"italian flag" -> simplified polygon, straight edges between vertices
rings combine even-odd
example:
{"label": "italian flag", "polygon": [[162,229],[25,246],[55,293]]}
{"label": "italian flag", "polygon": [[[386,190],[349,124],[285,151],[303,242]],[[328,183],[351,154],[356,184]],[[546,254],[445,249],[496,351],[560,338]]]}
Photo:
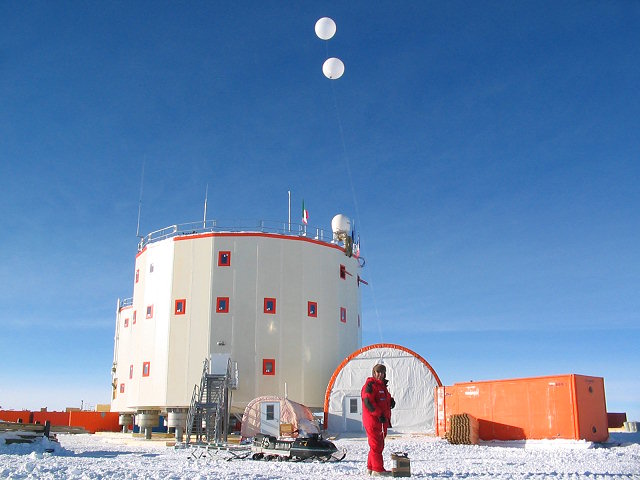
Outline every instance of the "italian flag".
{"label": "italian flag", "polygon": [[304,199],[302,202],[302,220],[303,224],[307,225],[308,221],[308,212],[305,208],[304,203]]}

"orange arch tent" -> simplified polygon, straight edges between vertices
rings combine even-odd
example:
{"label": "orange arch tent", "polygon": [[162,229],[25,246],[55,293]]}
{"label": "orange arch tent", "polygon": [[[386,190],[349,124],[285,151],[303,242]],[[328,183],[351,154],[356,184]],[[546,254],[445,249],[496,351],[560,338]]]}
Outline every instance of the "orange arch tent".
{"label": "orange arch tent", "polygon": [[325,396],[324,407],[324,428],[332,432],[362,432],[362,403],[360,397],[361,389],[366,379],[370,376],[374,365],[380,363],[386,366],[389,391],[396,401],[396,405],[392,412],[392,430],[399,433],[435,433],[435,392],[437,387],[442,386],[440,379],[428,362],[418,354],[405,347],[393,344],[374,344],[360,349],[348,356],[336,369],[329,382]]}

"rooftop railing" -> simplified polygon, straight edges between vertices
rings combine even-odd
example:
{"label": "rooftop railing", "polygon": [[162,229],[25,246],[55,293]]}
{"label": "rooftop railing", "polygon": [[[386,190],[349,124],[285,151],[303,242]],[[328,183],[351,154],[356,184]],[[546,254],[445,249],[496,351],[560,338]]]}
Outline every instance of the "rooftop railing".
{"label": "rooftop railing", "polygon": [[133,298],[131,297],[129,298],[127,298],[119,299],[119,309],[124,309],[122,308],[128,307],[133,305]]}
{"label": "rooftop railing", "polygon": [[203,221],[172,225],[150,233],[145,236],[140,238],[138,245],[138,251],[142,251],[147,244],[170,238],[180,236],[184,236],[216,232],[252,232],[269,233],[294,236],[311,238],[328,243],[332,243],[333,239],[333,233],[329,232],[325,233],[324,229],[317,227],[310,227],[306,225],[285,222],[265,221],[244,221],[239,224],[232,225],[214,220]]}

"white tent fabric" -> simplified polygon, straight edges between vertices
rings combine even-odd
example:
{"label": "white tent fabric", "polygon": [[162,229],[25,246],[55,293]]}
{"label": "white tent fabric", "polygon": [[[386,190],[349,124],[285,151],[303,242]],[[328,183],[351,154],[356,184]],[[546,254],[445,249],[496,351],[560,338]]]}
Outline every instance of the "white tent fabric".
{"label": "white tent fabric", "polygon": [[245,409],[242,420],[241,431],[242,437],[248,438],[253,437],[261,431],[261,403],[268,403],[279,402],[279,424],[287,423],[292,424],[295,436],[308,437],[312,434],[320,433],[320,429],[309,408],[301,404],[285,398],[270,395],[258,397],[252,400]]}
{"label": "white tent fabric", "polygon": [[[365,381],[372,373],[373,366],[378,363],[385,364],[387,371],[388,388],[396,403],[391,415],[392,431],[400,433],[435,433],[435,388],[442,385],[437,375],[430,365],[418,354],[402,346],[391,344],[377,344],[362,348],[351,355],[336,369],[328,386],[325,399],[325,428],[331,432],[342,432],[353,429],[354,421],[360,421],[359,428],[361,430],[361,408],[360,393]],[[358,414],[355,419],[352,414],[351,428],[348,427],[345,398],[353,398],[358,397]]]}

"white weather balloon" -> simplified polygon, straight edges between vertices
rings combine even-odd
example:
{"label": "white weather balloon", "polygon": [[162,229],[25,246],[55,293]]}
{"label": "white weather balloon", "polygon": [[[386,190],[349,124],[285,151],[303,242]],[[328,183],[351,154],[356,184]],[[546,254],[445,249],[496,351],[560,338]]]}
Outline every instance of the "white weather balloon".
{"label": "white weather balloon", "polygon": [[344,73],[345,67],[342,61],[337,58],[333,57],[326,60],[323,65],[322,69],[325,76],[330,79],[337,79],[341,77]]}
{"label": "white weather balloon", "polygon": [[323,17],[318,20],[315,25],[315,32],[318,37],[323,40],[328,40],[332,38],[335,34],[337,28],[335,22],[331,18],[327,17]]}

